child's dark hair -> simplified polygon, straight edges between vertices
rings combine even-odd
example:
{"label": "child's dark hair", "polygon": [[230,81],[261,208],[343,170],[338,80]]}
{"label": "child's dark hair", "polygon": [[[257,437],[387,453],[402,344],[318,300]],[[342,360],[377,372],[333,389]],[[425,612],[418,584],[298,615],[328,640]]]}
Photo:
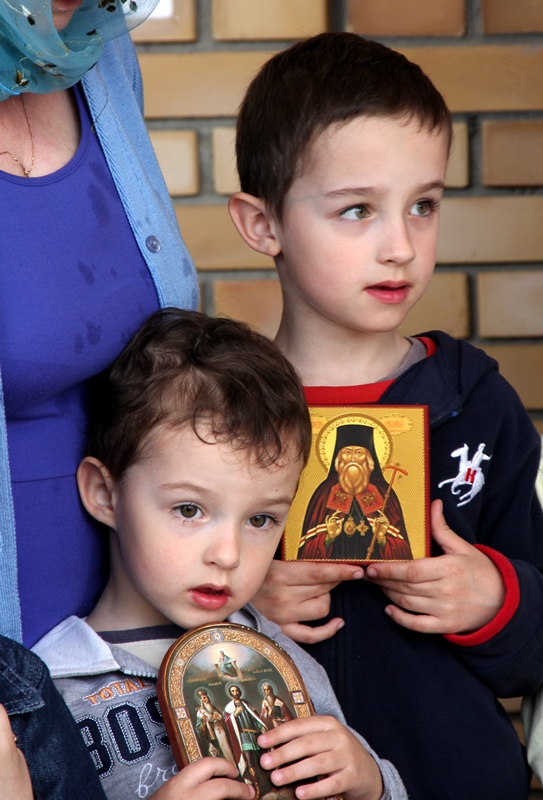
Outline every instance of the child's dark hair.
{"label": "child's dark hair", "polygon": [[411,62],[404,56],[380,43],[347,32],[341,33],[324,33],[299,42],[272,57],[262,68],[250,84],[239,110],[236,141],[237,166],[242,190],[263,200],[277,220],[281,220],[285,197],[295,178],[303,171],[304,161],[316,136],[333,124],[341,124],[360,116],[380,116],[419,121],[421,126],[431,131],[443,129],[450,145],[452,134],[450,113],[442,96],[418,65]]}
{"label": "child's dark hair", "polygon": [[165,309],[151,316],[107,371],[98,376],[91,382],[87,454],[98,458],[117,481],[144,452],[147,435],[159,424],[173,427],[190,426],[203,441],[227,442],[237,449],[249,450],[259,466],[268,466],[292,458],[307,459],[311,442],[310,422],[302,387],[294,369],[272,341],[240,322],[177,309]]}

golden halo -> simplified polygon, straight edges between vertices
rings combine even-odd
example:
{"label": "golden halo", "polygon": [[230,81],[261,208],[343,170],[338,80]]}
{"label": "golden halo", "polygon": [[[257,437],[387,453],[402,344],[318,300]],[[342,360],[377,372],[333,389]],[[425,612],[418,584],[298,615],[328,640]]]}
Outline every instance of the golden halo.
{"label": "golden halo", "polygon": [[390,434],[380,421],[365,414],[352,413],[348,415],[342,415],[332,419],[321,430],[317,436],[315,444],[316,455],[318,459],[328,473],[332,460],[336,442],[336,432],[338,428],[348,425],[368,426],[374,429],[374,443],[376,454],[382,470],[389,462],[392,454],[393,446],[392,438]]}

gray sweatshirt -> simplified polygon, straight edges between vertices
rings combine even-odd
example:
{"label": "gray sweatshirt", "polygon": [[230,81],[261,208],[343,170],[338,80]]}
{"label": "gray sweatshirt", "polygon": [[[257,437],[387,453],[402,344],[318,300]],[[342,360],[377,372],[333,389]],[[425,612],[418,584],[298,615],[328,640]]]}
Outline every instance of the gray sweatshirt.
{"label": "gray sweatshirt", "polygon": [[[106,642],[82,619],[71,616],[58,625],[32,648],[46,663],[57,687],[72,712],[102,780],[104,790],[109,800],[130,800],[149,797],[177,771],[157,700],[156,685],[158,670],[123,648]],[[230,617],[228,621],[246,625],[274,639],[293,659],[301,674],[317,714],[333,716],[346,725],[343,714],[324,670],[309,654],[282,633],[277,625],[264,617],[250,605]],[[407,793],[395,768],[387,761],[379,759],[365,740],[351,729],[377,763],[382,774],[384,789],[382,800],[407,800]]]}

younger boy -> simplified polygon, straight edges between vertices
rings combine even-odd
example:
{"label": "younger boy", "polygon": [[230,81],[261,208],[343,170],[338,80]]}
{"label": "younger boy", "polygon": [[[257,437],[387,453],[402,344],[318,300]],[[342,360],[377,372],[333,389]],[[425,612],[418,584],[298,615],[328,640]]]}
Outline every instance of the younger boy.
{"label": "younger boy", "polygon": [[321,631],[296,624],[316,617],[333,582],[361,574],[354,566],[275,562],[256,604],[301,641],[320,642],[307,648],[327,670],[349,723],[399,767],[411,800],[520,800],[528,795],[529,773],[518,737],[496,697],[522,694],[543,682],[543,519],[533,490],[539,459],[539,439],[515,392],[498,373],[496,362],[468,344],[436,331],[408,340],[398,330],[410,308],[423,296],[434,270],[440,205],[451,138],[451,119],[444,100],[420,68],[386,46],[346,33],[318,35],[274,56],[251,83],[239,112],[236,153],[242,191],[230,200],[231,215],[240,233],[252,248],[275,258],[283,295],[283,313],[276,341],[302,376],[309,405],[427,404],[430,412],[433,558],[401,563],[375,563],[365,569],[363,581],[341,583],[332,593],[332,617]]}
{"label": "younger boy", "polygon": [[[192,763],[160,789],[161,785],[177,772],[156,699],[156,673],[166,649],[186,629],[231,618],[275,636],[298,664],[317,712],[323,716],[292,720],[262,734],[252,730],[261,749],[275,748],[259,757],[276,788],[301,779],[296,797],[310,799],[342,793],[346,800],[405,799],[405,791],[393,767],[370,752],[363,739],[342,724],[343,717],[322,668],[247,604],[261,584],[278,544],[311,440],[307,408],[296,374],[273,343],[237,322],[171,309],[153,315],[96,385],[91,409],[88,454],[78,469],[78,484],[85,509],[110,528],[111,573],[106,589],[86,621],[70,616],[35,646],[49,666],[58,686],[77,721],[110,800],[154,796],[161,800],[249,800],[255,796],[249,770],[260,768],[252,751],[240,767],[243,780],[236,780],[237,767],[228,760],[229,748],[222,749],[224,757],[208,757]],[[224,730],[213,729],[214,751],[218,756]],[[293,796],[279,790],[266,793],[269,800]],[[321,783],[302,783],[319,774],[325,775]],[[232,693],[223,703],[237,699]]]}

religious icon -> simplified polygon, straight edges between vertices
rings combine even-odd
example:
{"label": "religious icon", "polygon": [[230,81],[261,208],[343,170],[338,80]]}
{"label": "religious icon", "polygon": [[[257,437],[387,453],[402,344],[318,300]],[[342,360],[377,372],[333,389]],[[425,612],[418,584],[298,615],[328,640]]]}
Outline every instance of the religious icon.
{"label": "religious icon", "polygon": [[313,430],[313,446],[308,464],[302,474],[298,491],[288,518],[283,541],[283,556],[286,560],[341,561],[366,563],[383,560],[400,561],[423,557],[428,554],[429,529],[428,498],[428,456],[427,411],[425,406],[384,406],[328,407],[310,407]]}
{"label": "religious icon", "polygon": [[268,637],[248,627],[231,623],[221,623],[214,625],[206,625],[188,632],[174,643],[162,662],[157,685],[158,698],[175,759],[180,769],[193,761],[206,756],[225,758],[237,767],[240,780],[253,786],[256,800],[295,800],[294,786],[276,787],[272,784],[269,772],[260,766],[261,749],[257,741],[261,733],[294,719],[314,714],[313,707],[298,669],[288,654],[276,643]]}

